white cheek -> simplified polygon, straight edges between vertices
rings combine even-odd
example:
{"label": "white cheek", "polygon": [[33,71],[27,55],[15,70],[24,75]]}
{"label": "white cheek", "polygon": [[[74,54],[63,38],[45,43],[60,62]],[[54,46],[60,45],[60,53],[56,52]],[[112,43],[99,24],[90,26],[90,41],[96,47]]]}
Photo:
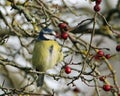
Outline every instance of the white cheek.
{"label": "white cheek", "polygon": [[55,36],[49,35],[44,35],[45,38],[50,40],[54,40],[55,38]]}

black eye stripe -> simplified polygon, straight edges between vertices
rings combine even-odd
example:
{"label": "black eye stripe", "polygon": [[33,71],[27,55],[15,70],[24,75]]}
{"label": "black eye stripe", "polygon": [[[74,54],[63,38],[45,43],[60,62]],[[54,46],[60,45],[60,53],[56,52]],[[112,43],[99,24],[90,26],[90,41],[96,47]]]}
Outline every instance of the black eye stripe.
{"label": "black eye stripe", "polygon": [[54,36],[54,34],[52,33],[45,33],[45,34]]}
{"label": "black eye stripe", "polygon": [[51,32],[50,35],[53,35]]}

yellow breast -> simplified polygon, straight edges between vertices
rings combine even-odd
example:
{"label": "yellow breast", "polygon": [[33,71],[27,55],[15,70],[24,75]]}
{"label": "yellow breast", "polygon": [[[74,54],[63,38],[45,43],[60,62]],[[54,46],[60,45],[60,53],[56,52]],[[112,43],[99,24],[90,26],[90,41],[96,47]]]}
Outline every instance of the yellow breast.
{"label": "yellow breast", "polygon": [[63,54],[62,54],[60,45],[55,41],[51,40],[47,41],[40,41],[36,42],[34,47],[32,61],[34,67],[38,70],[42,72],[44,72],[49,69],[51,68],[56,64],[60,62],[63,58]]}

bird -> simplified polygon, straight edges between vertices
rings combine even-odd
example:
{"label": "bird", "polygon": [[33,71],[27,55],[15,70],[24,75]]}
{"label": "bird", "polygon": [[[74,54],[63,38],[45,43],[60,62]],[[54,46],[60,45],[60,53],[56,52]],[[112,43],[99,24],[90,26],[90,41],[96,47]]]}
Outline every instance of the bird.
{"label": "bird", "polygon": [[33,51],[32,60],[33,67],[37,70],[35,71],[42,72],[44,73],[42,74],[38,74],[38,77],[36,83],[37,81],[37,87],[41,87],[40,86],[42,87],[44,83],[44,76],[46,71],[52,68],[57,64],[61,62],[62,62],[63,58],[62,48],[58,43],[56,40],[56,35],[55,31],[51,30],[53,29],[47,28],[43,28],[40,32],[38,38],[36,39]]}

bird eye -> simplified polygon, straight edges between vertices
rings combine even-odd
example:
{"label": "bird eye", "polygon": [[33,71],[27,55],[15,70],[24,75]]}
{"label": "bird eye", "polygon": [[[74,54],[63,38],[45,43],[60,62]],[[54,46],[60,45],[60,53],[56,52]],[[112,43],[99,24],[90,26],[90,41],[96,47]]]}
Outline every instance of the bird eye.
{"label": "bird eye", "polygon": [[57,34],[53,33],[49,33],[49,35],[53,35],[53,36]]}

